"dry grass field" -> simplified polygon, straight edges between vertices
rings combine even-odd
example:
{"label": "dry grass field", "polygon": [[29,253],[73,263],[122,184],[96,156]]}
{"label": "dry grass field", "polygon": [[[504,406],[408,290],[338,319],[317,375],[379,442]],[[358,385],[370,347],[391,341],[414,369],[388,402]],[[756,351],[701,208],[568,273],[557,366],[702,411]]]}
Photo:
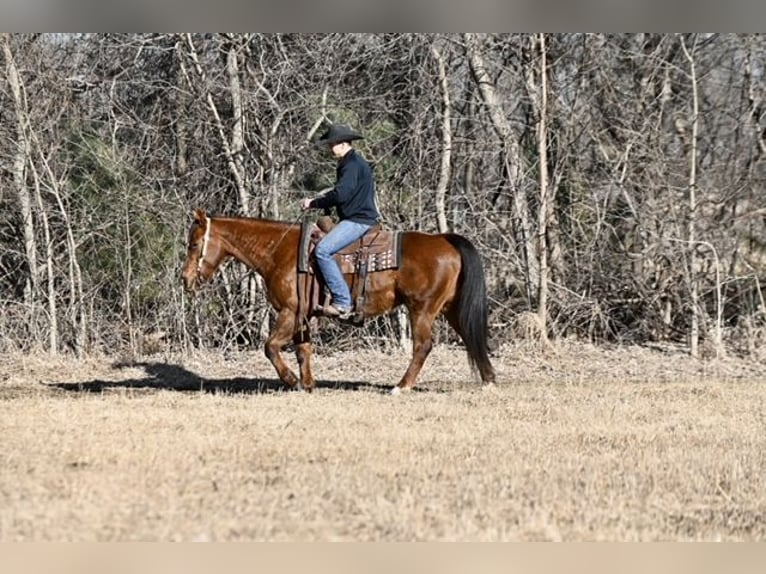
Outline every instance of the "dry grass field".
{"label": "dry grass field", "polygon": [[499,382],[487,388],[473,381],[462,348],[437,346],[422,374],[418,391],[396,397],[385,394],[405,369],[408,354],[367,350],[317,355],[314,365],[319,387],[314,394],[282,391],[262,353],[151,357],[142,362],[120,363],[111,358],[0,357],[0,541],[329,541],[715,540],[766,540],[766,364],[732,359],[695,361],[678,351],[637,348],[600,349],[589,345],[564,342],[544,353],[520,346],[501,348],[494,356]]}

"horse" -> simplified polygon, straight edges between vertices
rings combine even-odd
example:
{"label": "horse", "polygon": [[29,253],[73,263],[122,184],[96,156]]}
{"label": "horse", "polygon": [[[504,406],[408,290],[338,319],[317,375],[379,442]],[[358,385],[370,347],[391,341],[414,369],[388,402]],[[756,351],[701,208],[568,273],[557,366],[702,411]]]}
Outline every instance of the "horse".
{"label": "horse", "polygon": [[[366,318],[388,313],[403,304],[408,309],[413,343],[411,360],[401,380],[390,391],[394,394],[413,389],[425,361],[432,349],[432,324],[441,312],[464,343],[472,371],[477,371],[485,385],[494,382],[495,374],[488,353],[488,311],[485,277],[479,252],[468,239],[456,233],[433,234],[415,231],[403,231],[401,235],[401,260],[399,268],[368,273],[363,306],[358,311]],[[187,291],[193,293],[198,283],[211,280],[223,262],[232,258],[251,268],[264,279],[267,299],[278,315],[265,342],[265,353],[285,386],[311,392],[315,385],[311,367],[312,349],[309,330],[302,327],[298,286],[298,263],[301,223],[242,217],[212,217],[197,208],[188,235],[187,255],[182,270],[182,280]],[[295,348],[300,378],[285,364],[280,351],[292,340]],[[352,277],[345,274],[348,283]]]}

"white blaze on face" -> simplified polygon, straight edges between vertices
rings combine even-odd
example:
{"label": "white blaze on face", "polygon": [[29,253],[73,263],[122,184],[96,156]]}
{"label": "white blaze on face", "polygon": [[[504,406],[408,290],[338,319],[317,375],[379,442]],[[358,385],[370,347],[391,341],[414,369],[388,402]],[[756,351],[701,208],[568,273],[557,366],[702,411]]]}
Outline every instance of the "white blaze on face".
{"label": "white blaze on face", "polygon": [[210,236],[211,224],[209,217],[205,216],[205,233],[203,238],[203,242],[197,268],[198,272],[199,272],[202,266],[206,254]]}

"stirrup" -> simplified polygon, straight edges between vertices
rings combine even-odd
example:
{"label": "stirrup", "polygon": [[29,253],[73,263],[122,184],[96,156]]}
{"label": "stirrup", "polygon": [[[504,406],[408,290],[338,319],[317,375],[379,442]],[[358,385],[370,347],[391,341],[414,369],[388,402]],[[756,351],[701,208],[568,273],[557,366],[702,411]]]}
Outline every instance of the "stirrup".
{"label": "stirrup", "polygon": [[337,318],[341,320],[347,320],[351,318],[353,314],[353,310],[349,308],[350,309],[344,310],[339,308],[333,304],[330,304],[323,307],[323,312],[325,316]]}

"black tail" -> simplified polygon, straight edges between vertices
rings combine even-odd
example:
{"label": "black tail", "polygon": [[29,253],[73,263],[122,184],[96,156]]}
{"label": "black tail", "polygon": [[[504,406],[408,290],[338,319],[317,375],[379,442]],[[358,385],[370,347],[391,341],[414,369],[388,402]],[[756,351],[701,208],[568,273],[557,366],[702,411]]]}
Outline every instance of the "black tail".
{"label": "black tail", "polygon": [[468,239],[456,234],[449,234],[445,237],[460,252],[462,263],[460,275],[458,281],[458,291],[456,303],[456,319],[459,327],[459,331],[467,350],[469,362],[473,368],[478,370],[482,380],[486,383],[493,382],[495,377],[494,370],[491,364],[488,353],[488,310],[484,272],[480,256],[473,244]]}

